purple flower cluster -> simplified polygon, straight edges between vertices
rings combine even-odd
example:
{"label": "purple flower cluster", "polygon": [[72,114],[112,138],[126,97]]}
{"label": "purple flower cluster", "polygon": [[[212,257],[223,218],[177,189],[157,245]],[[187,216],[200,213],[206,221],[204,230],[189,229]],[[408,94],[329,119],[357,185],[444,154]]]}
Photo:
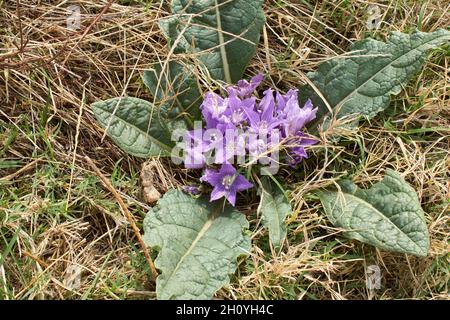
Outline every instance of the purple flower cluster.
{"label": "purple flower cluster", "polygon": [[[284,162],[291,166],[296,166],[303,158],[307,158],[305,147],[315,144],[316,140],[306,137],[303,131],[304,126],[316,117],[317,109],[313,108],[311,101],[307,102],[303,108],[299,107],[297,90],[290,90],[284,95],[269,88],[263,92],[263,96],[259,101],[254,94],[257,88],[263,80],[263,75],[257,75],[249,81],[240,80],[236,86],[227,87],[227,97],[222,97],[214,92],[208,92],[201,106],[202,115],[205,123],[203,127],[189,131],[185,137],[185,147],[184,162],[187,169],[197,169],[206,168],[205,173],[201,180],[208,183],[214,187],[211,196],[211,201],[224,197],[235,206],[236,193],[248,189],[253,186],[244,176],[239,174],[236,168],[232,165],[237,158],[244,159],[248,154],[251,161],[256,159],[263,163],[280,163],[277,158],[279,150],[285,150]],[[218,165],[222,166],[218,169],[213,169]]]}

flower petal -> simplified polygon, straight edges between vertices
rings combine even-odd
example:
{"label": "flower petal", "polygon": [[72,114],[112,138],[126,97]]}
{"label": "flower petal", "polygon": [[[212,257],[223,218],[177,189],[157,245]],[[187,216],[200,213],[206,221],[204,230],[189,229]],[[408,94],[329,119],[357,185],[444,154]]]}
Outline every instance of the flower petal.
{"label": "flower petal", "polygon": [[225,196],[226,194],[226,192],[224,188],[219,186],[216,186],[211,193],[210,202],[217,200]]}
{"label": "flower petal", "polygon": [[243,191],[252,188],[254,185],[247,180],[243,175],[238,175],[240,176],[237,176],[232,187],[236,189],[236,191]]}
{"label": "flower petal", "polygon": [[235,206],[236,198],[236,191],[231,191],[226,194],[226,198],[232,206]]}

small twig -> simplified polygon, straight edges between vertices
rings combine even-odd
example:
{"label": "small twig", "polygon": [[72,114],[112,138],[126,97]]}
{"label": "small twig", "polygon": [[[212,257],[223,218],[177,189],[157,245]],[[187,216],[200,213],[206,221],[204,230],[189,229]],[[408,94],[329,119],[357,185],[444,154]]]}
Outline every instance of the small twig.
{"label": "small twig", "polygon": [[87,35],[94,26],[100,19],[109,9],[112,5],[114,1],[115,0],[110,0],[104,7],[101,12],[97,15],[93,21],[85,30],[82,35],[74,46],[71,47],[61,65],[64,66],[70,57],[73,51],[81,42]]}
{"label": "small twig", "polygon": [[[7,285],[6,276],[5,270],[3,264],[0,264],[0,271],[1,281],[3,284],[3,289],[5,293],[7,292],[7,288],[6,283]],[[9,300],[8,297],[8,295],[4,295],[5,299],[5,300]],[[0,258],[1,260],[2,256],[0,253]]]}
{"label": "small twig", "polygon": [[124,294],[128,296],[148,297],[152,297],[152,298],[156,296],[156,293],[153,291],[144,291],[132,289],[124,289],[118,288],[114,290],[119,294]]}
{"label": "small twig", "polygon": [[1,177],[0,178],[0,182],[4,182],[9,181],[13,179],[17,176],[25,172],[35,165],[37,163],[41,160],[40,159],[36,159],[15,172],[7,176]]}
{"label": "small twig", "polygon": [[45,268],[48,268],[49,266],[50,265],[38,257],[32,254],[27,251],[23,251],[24,255],[30,258],[35,261],[40,265]]}
{"label": "small twig", "polygon": [[23,51],[26,45],[24,41],[23,31],[22,26],[22,20],[20,8],[21,4],[20,5],[20,0],[16,0],[16,14],[18,19],[19,27],[20,43],[20,47],[18,48],[20,52],[24,52]]}
{"label": "small twig", "polygon": [[144,242],[140,233],[140,231],[136,225],[135,221],[124,202],[119,194],[115,189],[109,180],[103,175],[99,169],[91,159],[87,156],[84,157],[86,161],[103,183],[110,192],[111,192],[118,203],[123,213],[131,225],[136,236],[140,244],[146,259],[150,267],[154,280],[158,275],[158,273],[148,251],[147,247]]}
{"label": "small twig", "polygon": [[[5,68],[18,68],[25,65],[35,62],[41,62],[45,64],[49,64],[57,59],[58,57],[65,56],[63,61],[60,66],[62,69],[66,63],[75,49],[88,34],[93,27],[100,19],[109,9],[113,5],[114,0],[110,0],[103,8],[101,12],[96,16],[94,20],[85,30],[82,35],[78,40],[75,45],[71,46],[69,50],[67,50],[70,43],[70,39],[67,39],[64,43],[61,49],[50,59],[46,59],[42,57],[32,57],[24,59],[18,62],[1,62],[7,60],[13,58],[26,51],[26,46],[29,39],[23,40],[23,34],[21,20],[19,16],[19,20],[21,43],[21,48],[18,48],[19,50],[4,54],[5,55],[0,55],[0,67]],[[19,9],[20,4],[19,0],[17,0],[17,15],[21,15]]]}
{"label": "small twig", "polygon": [[28,42],[28,37],[25,41],[24,37],[22,23],[22,17],[21,13],[20,8],[21,7],[20,0],[16,0],[16,14],[18,22],[19,27],[19,31],[20,45],[18,46],[14,44],[17,48],[19,50],[14,51],[1,55],[0,56],[0,61],[2,61],[12,57],[15,57],[25,52]]}

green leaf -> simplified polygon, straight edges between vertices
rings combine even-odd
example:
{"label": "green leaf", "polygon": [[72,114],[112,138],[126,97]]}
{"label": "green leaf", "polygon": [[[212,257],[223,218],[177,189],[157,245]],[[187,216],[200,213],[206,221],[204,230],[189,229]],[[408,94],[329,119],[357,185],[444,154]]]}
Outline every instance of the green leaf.
{"label": "green leaf", "polygon": [[325,191],[317,193],[326,213],[333,225],[346,230],[346,236],[378,247],[382,249],[422,256],[426,256],[429,249],[429,237],[423,211],[413,188],[400,176],[395,171],[387,170],[385,178],[367,190],[360,189],[350,181],[344,180],[341,184],[341,191]]}
{"label": "green leaf", "polygon": [[160,248],[160,252],[154,264],[161,272],[156,283],[157,299],[211,299],[216,291],[229,283],[229,275],[235,272],[237,266],[236,259],[250,251],[250,238],[243,234],[243,230],[248,228],[248,223],[244,215],[229,206],[224,207],[222,202],[210,203],[206,198],[195,198],[176,190],[171,190],[165,194],[156,207],[151,209],[144,221],[144,241],[148,246]]}
{"label": "green leaf", "polygon": [[268,229],[270,241],[276,250],[280,249],[286,236],[286,232],[285,219],[288,213],[292,212],[292,209],[284,194],[277,186],[273,186],[269,178],[263,177],[261,180],[260,194],[261,198],[259,209],[262,215],[262,224]]}
{"label": "green leaf", "polygon": [[[162,65],[158,64],[153,65],[153,69],[145,70],[143,78],[145,84],[158,102],[162,102],[165,109],[166,115],[169,119],[183,119],[189,124],[201,119],[201,112],[199,107],[200,103],[201,94],[195,77],[193,71],[176,62],[172,61],[167,64],[166,70],[161,76]],[[160,79],[159,88],[158,81]]]}
{"label": "green leaf", "polygon": [[180,0],[173,0],[171,4],[173,16],[160,22],[160,27],[172,46],[175,45],[174,52],[195,53],[199,60],[208,70],[213,79],[225,81],[229,83],[235,83],[241,78],[246,67],[255,53],[260,38],[260,34],[265,21],[264,13],[262,9],[263,0],[206,0],[202,1]]}
{"label": "green leaf", "polygon": [[[308,77],[316,86],[337,114],[337,118],[356,114],[370,119],[389,106],[391,95],[400,93],[402,87],[413,75],[419,71],[427,56],[428,50],[450,40],[450,32],[443,29],[430,33],[416,32],[412,34],[406,34],[394,31],[386,43],[372,39],[358,41],[349,48],[352,53],[349,57],[333,59],[321,64],[316,72],[308,73]],[[310,97],[314,104],[319,106],[318,118],[313,124],[320,124],[329,111],[322,100],[310,86],[304,86],[301,90],[301,103]]]}
{"label": "green leaf", "polygon": [[112,138],[117,145],[130,154],[135,156],[144,158],[154,156],[169,156],[173,145],[171,138],[171,134],[165,122],[160,119],[160,114],[157,108],[154,108],[152,104],[144,100],[130,97],[125,97],[121,98],[115,98],[94,103],[92,107],[94,113],[101,126],[107,130],[107,134]]}

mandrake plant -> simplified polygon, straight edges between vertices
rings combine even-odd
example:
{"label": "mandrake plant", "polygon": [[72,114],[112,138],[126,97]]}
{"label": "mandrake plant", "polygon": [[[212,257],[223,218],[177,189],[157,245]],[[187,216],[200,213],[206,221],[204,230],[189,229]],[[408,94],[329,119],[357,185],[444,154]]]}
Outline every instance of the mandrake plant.
{"label": "mandrake plant", "polygon": [[[168,40],[170,55],[194,57],[202,72],[196,72],[194,65],[180,60],[156,63],[151,70],[145,71],[143,81],[154,97],[154,103],[131,97],[120,97],[94,103],[92,107],[98,121],[117,145],[130,154],[141,158],[170,157],[178,164],[203,173],[200,180],[184,188],[167,192],[149,212],[144,221],[144,240],[147,245],[160,251],[154,265],[161,271],[156,282],[157,298],[162,299],[211,299],[216,292],[230,281],[229,277],[237,268],[237,258],[250,254],[251,244],[246,217],[235,208],[239,193],[257,192],[260,198],[259,209],[264,227],[268,229],[270,244],[278,253],[282,248],[286,233],[285,219],[293,210],[279,168],[299,170],[297,165],[308,156],[308,149],[320,142],[319,135],[335,123],[347,119],[345,126],[357,126],[360,119],[370,119],[390,106],[390,96],[398,94],[405,83],[420,70],[429,50],[450,40],[450,31],[441,29],[431,33],[415,32],[411,34],[393,32],[386,42],[369,39],[355,42],[346,57],[323,62],[316,71],[308,74],[310,84],[291,90],[284,94],[275,88],[265,88],[259,96],[264,76],[258,75],[249,81],[241,80],[247,65],[255,53],[265,19],[261,0],[210,1],[192,2],[185,0],[172,0],[172,17],[160,20],[160,28]],[[336,187],[315,191],[330,222],[342,230],[346,236],[382,249],[426,257],[429,249],[429,237],[424,215],[415,191],[397,172],[387,169],[385,178],[368,189],[360,189],[351,180],[341,180]],[[219,85],[217,92],[207,92],[203,97],[198,74],[205,75]]]}

